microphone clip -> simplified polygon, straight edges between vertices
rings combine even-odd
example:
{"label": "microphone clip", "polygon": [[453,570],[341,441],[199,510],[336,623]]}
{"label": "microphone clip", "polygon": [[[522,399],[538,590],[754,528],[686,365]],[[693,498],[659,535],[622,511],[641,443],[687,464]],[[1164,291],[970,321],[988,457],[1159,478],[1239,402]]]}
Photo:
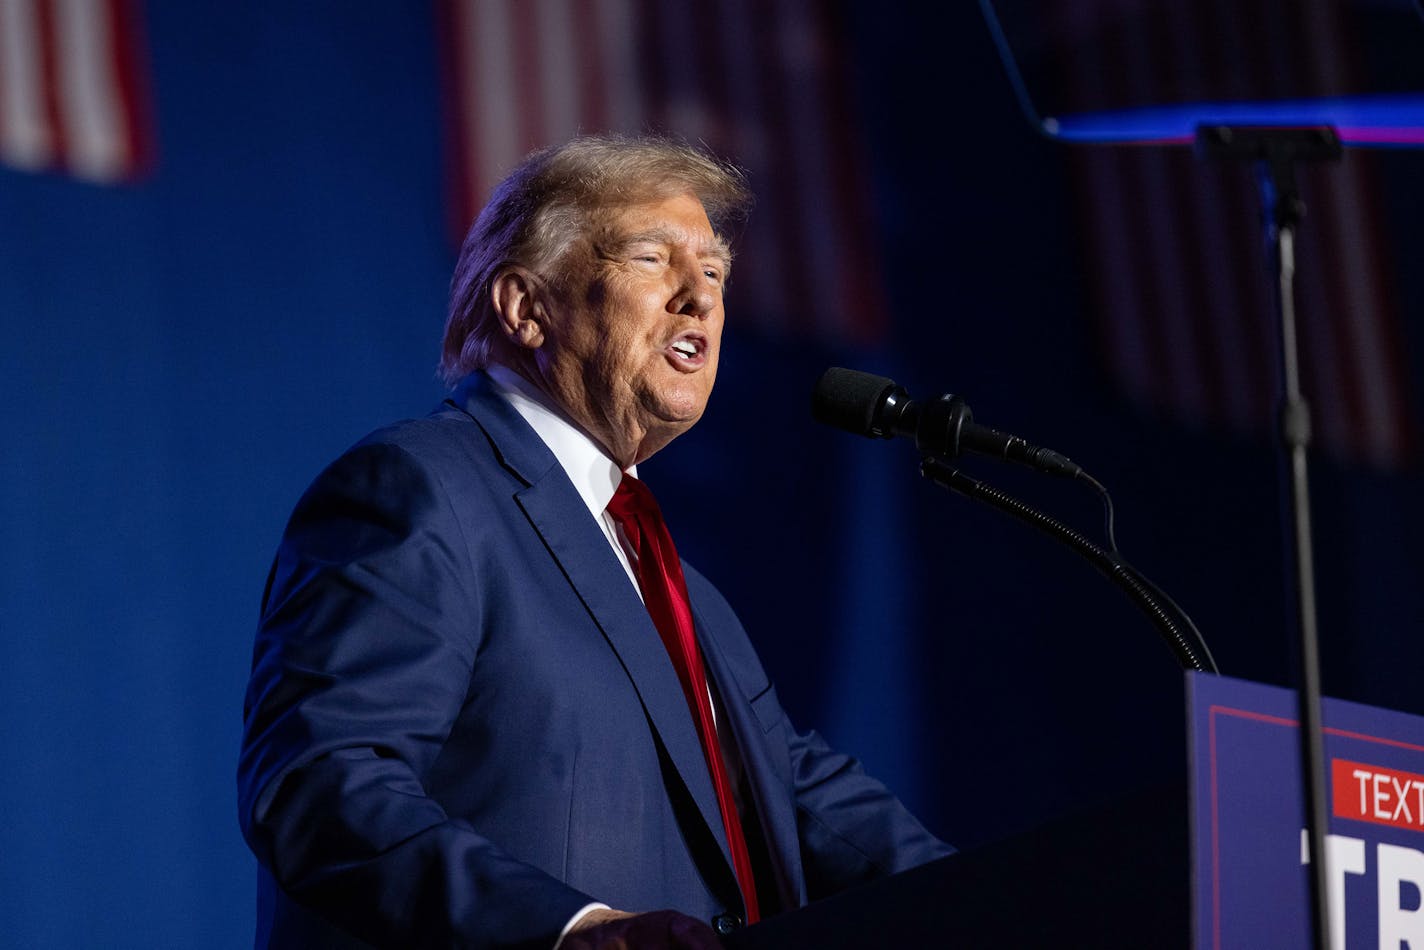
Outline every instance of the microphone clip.
{"label": "microphone clip", "polygon": [[922,456],[932,456],[944,459],[958,458],[962,450],[962,439],[966,426],[973,424],[972,412],[964,399],[958,395],[944,394],[918,407],[920,417],[913,430],[916,447]]}

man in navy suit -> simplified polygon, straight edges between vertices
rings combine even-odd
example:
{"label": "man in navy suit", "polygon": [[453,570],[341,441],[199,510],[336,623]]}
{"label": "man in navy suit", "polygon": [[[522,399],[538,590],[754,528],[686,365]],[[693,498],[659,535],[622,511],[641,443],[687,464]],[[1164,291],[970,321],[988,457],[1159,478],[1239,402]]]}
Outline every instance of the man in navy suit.
{"label": "man in navy suit", "polygon": [[696,645],[680,660],[661,625],[638,543],[608,509],[638,465],[699,420],[716,379],[730,251],[723,234],[750,204],[740,174],[697,150],[660,139],[585,138],[532,155],[497,190],[466,238],[454,279],[442,364],[453,395],[430,416],[377,431],[330,465],[297,504],[268,578],[247,698],[239,779],[241,828],[260,861],[259,946],[717,947],[716,933],[950,852],[851,759],[792,727],[739,621],[715,589],[688,565],[673,571]]}

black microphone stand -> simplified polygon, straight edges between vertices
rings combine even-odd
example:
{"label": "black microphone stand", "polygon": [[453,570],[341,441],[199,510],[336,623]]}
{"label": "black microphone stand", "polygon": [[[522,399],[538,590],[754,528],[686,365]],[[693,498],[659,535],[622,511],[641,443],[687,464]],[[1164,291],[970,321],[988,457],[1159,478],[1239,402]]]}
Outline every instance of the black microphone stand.
{"label": "black microphone stand", "polygon": [[1183,669],[1215,674],[1219,671],[1204,639],[1190,619],[1171,599],[1118,555],[1095,544],[1068,526],[994,487],[966,475],[932,454],[925,454],[921,462],[921,474],[943,487],[1000,510],[1061,542],[1086,559],[1090,564],[1122,590],[1151,620]]}
{"label": "black microphone stand", "polygon": [[1326,836],[1327,818],[1320,697],[1320,678],[1307,462],[1310,431],[1308,407],[1301,390],[1294,301],[1295,235],[1305,210],[1296,179],[1296,163],[1303,161],[1339,160],[1343,151],[1337,132],[1331,127],[1291,128],[1206,125],[1198,127],[1197,146],[1206,157],[1221,160],[1247,160],[1256,163],[1262,199],[1262,218],[1275,284],[1281,364],[1280,434],[1290,498],[1287,546],[1293,557],[1296,625],[1298,629],[1298,712],[1311,874],[1312,945],[1318,950],[1330,946]]}

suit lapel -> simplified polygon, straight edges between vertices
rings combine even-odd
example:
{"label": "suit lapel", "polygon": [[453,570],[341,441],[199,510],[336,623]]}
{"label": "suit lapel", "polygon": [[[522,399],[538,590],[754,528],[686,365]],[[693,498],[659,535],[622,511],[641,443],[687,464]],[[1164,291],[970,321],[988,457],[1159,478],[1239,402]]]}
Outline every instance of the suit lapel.
{"label": "suit lapel", "polygon": [[[715,637],[699,635],[707,671],[722,698],[720,713],[732,731],[757,811],[760,825],[778,878],[777,882],[784,908],[795,908],[804,902],[804,896],[798,882],[803,880],[795,812],[789,790],[769,760],[765,733]],[[695,602],[693,608],[699,632],[706,628]]]}
{"label": "suit lapel", "polygon": [[505,467],[527,484],[514,497],[623,665],[657,735],[720,849],[730,875],[730,853],[703,751],[677,676],[654,624],[605,537],[555,457],[512,406],[498,394],[483,373],[476,373],[459,386],[451,402],[471,416],[487,435]]}

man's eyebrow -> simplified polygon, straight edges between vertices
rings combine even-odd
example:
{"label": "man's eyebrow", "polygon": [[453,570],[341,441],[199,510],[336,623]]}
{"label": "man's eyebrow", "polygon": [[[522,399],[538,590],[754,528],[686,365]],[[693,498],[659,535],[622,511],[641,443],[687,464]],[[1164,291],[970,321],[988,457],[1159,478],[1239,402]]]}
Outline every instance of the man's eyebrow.
{"label": "man's eyebrow", "polygon": [[[671,245],[680,243],[683,236],[678,232],[665,228],[654,228],[648,230],[622,235],[608,242],[608,246],[613,250],[624,250],[634,244],[647,243]],[[725,265],[729,265],[732,258],[730,246],[723,238],[714,235],[712,239],[701,244],[698,251],[699,257],[715,257],[721,260]]]}

